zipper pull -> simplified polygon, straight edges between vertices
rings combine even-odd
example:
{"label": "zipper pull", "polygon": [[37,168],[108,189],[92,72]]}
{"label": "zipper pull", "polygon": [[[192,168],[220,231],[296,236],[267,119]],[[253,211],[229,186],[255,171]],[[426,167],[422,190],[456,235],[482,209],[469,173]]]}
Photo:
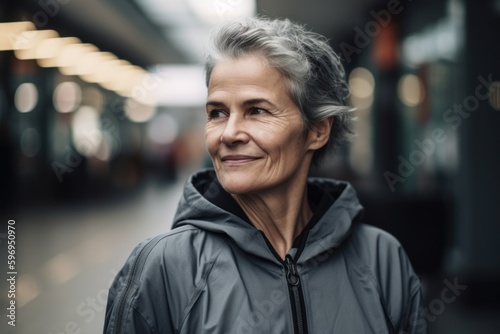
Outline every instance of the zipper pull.
{"label": "zipper pull", "polygon": [[291,256],[287,254],[285,258],[285,262],[286,268],[285,267],[286,274],[287,282],[293,286],[297,286],[300,282],[300,279],[297,272],[295,264]]}

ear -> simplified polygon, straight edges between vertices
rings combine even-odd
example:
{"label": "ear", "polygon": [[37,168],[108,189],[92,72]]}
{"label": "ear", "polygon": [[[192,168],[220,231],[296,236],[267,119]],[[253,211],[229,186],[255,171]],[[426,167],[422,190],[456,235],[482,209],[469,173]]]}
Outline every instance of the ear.
{"label": "ear", "polygon": [[329,140],[332,127],[333,123],[333,116],[325,119],[314,125],[314,127],[308,132],[309,149],[314,150],[318,150],[324,146]]}

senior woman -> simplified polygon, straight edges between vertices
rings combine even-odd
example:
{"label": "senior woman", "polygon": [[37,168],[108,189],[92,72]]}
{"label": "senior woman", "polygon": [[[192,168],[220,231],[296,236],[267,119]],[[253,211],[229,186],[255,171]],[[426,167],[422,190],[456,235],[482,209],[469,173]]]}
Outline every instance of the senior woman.
{"label": "senior woman", "polygon": [[206,64],[207,102],[206,145],[216,171],[206,170],[193,175],[186,184],[175,218],[172,231],[141,243],[133,252],[111,287],[106,314],[105,333],[243,333],[315,333],[426,333],[426,325],[421,304],[420,283],[399,243],[387,233],[359,222],[362,210],[352,187],[346,182],[308,177],[309,169],[328,155],[334,145],[350,134],[351,109],[345,104],[348,93],[340,60],[323,37],[287,20],[253,19],[228,23],[217,30]]}

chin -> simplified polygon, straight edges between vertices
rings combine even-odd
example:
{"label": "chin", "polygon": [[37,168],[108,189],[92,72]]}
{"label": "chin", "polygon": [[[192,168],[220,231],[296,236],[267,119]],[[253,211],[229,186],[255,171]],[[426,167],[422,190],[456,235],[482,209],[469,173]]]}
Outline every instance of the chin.
{"label": "chin", "polygon": [[240,173],[230,173],[234,175],[228,175],[228,173],[223,173],[218,176],[219,182],[226,192],[233,194],[245,194],[256,191],[255,182],[255,176],[245,175],[237,175]]}
{"label": "chin", "polygon": [[255,189],[250,188],[248,183],[238,182],[233,182],[229,181],[223,182],[225,181],[220,181],[221,185],[224,189],[227,192],[231,194],[236,194],[241,195],[246,194],[250,192]]}

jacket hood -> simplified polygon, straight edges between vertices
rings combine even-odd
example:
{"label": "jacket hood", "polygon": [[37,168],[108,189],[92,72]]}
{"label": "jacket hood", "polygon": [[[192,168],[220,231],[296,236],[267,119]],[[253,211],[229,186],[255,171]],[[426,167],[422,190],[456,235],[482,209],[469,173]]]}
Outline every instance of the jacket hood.
{"label": "jacket hood", "polygon": [[[278,261],[268,247],[263,233],[238,216],[219,207],[210,201],[210,196],[216,196],[219,191],[224,191],[214,180],[217,176],[211,168],[192,175],[187,181],[174,218],[172,229],[187,225],[191,225],[208,232],[224,234],[233,240],[240,249],[255,256],[274,262]],[[305,246],[298,260],[298,264],[309,260],[329,250],[338,248],[350,234],[354,223],[361,216],[363,209],[358,200],[354,189],[348,182],[329,179],[317,178],[308,178],[308,191],[328,192],[334,199],[333,203],[319,220],[311,229],[308,234]]]}

